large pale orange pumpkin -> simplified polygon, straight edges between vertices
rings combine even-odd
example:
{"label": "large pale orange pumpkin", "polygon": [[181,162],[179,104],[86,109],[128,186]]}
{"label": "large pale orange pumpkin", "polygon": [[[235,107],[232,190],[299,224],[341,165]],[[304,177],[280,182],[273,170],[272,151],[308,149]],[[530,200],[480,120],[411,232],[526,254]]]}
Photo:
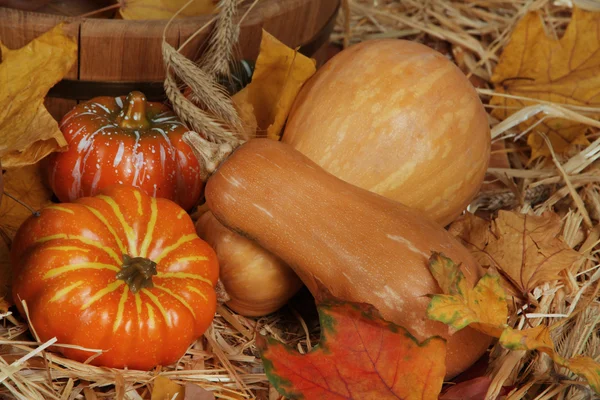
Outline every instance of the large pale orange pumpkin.
{"label": "large pale orange pumpkin", "polygon": [[402,40],[374,40],[355,45],[339,53],[326,63],[305,85],[297,98],[289,116],[282,140],[291,145],[332,174],[345,181],[422,211],[432,219],[445,226],[462,212],[477,193],[483,181],[490,154],[490,133],[486,114],[475,90],[461,71],[443,55],[424,45]]}

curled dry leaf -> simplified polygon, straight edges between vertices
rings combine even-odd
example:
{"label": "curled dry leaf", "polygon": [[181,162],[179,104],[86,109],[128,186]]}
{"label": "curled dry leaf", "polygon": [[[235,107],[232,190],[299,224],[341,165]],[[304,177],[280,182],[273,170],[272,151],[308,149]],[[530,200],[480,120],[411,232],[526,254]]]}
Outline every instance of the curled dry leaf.
{"label": "curled dry leaf", "polygon": [[506,323],[508,315],[505,292],[498,280],[487,274],[482,277],[474,288],[468,288],[464,282],[464,276],[457,265],[450,259],[438,253],[433,253],[429,261],[431,272],[440,285],[443,294],[433,295],[428,310],[428,318],[448,324],[453,329],[461,329],[469,325],[478,330],[499,339],[499,344],[509,350],[539,351],[548,354],[557,365],[570,369],[574,373],[587,380],[590,386],[596,393],[600,393],[600,364],[589,357],[577,356],[570,359],[564,359],[556,350],[550,334],[550,329],[545,325],[539,325],[532,328],[520,330],[509,327]]}
{"label": "curled dry leaf", "polygon": [[[7,196],[2,196],[0,203],[0,297],[5,297],[8,301],[12,301],[12,296],[6,296],[10,293],[9,286],[10,288],[11,268],[9,262],[9,249],[15,234],[20,225],[31,215],[31,211]],[[32,165],[8,170],[4,175],[5,191],[29,206],[34,210],[38,210],[51,203],[52,193],[43,183],[39,164]]]}
{"label": "curled dry leaf", "polygon": [[[597,33],[600,29],[600,13],[585,11],[575,6],[570,23],[563,37],[558,40],[548,37],[542,19],[538,13],[530,12],[523,17],[514,30],[510,39],[502,54],[492,77],[497,92],[559,103],[588,106],[600,106],[600,37]],[[579,123],[553,118],[540,121],[541,117],[536,117],[522,123],[520,128],[524,130],[539,122],[535,129],[547,134],[556,153],[566,152],[572,145],[589,143],[585,136],[587,127]],[[503,120],[519,109],[535,103],[513,98],[494,96],[491,101],[492,105],[503,106],[493,110],[492,115]],[[528,143],[532,149],[531,159],[551,154],[542,137],[533,133],[528,136]]]}
{"label": "curled dry leaf", "polygon": [[[128,20],[150,20],[169,19],[185,5],[190,0],[120,0],[120,7],[119,12],[122,18]],[[182,18],[196,16],[211,14],[215,12],[217,0],[196,0],[186,7],[178,14],[178,18]]]}
{"label": "curled dry leaf", "polygon": [[530,215],[501,210],[491,224],[484,220],[468,213],[451,225],[449,231],[459,238],[466,247],[470,249],[482,267],[493,267],[499,270],[505,280],[506,287],[512,295],[526,297],[527,293],[545,282],[560,279],[560,272],[583,260],[583,255],[570,248],[561,238],[562,223],[559,216],[551,212],[547,212],[540,216]]}
{"label": "curled dry leaf", "polygon": [[64,77],[77,59],[77,43],[63,32],[63,25],[59,24],[18,50],[11,50],[0,44],[2,56],[0,66],[0,82],[2,87],[0,91],[0,156],[3,168],[10,168],[33,164],[50,153],[67,145],[57,123],[44,107],[43,101],[50,88]]}
{"label": "curled dry leaf", "polygon": [[434,336],[421,344],[404,328],[384,320],[375,308],[367,304],[345,302],[329,297],[320,301],[318,305],[321,327],[321,341],[311,352],[303,355],[276,340],[259,336],[257,341],[269,380],[283,396],[289,399],[331,400],[352,399],[432,399],[437,399],[441,389],[445,372],[446,347],[443,339]]}
{"label": "curled dry leaf", "polygon": [[302,86],[316,71],[316,62],[283,44],[263,29],[259,53],[251,81],[245,88],[232,97],[239,109],[248,109],[247,103],[252,105],[257,125],[257,136],[264,136],[278,140],[285,121],[292,107],[294,101]]}

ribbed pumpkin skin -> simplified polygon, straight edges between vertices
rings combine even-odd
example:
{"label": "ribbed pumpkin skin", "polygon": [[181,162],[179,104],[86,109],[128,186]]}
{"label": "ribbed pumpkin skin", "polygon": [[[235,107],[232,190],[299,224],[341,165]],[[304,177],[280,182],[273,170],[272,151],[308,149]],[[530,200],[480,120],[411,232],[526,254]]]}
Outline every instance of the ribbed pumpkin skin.
{"label": "ribbed pumpkin skin", "polygon": [[[189,215],[172,201],[153,198],[132,187],[117,186],[105,189],[97,197],[82,197],[71,203],[55,204],[42,209],[39,216],[32,216],[20,227],[13,242],[11,253],[13,272],[13,298],[22,313],[21,299],[26,301],[31,322],[42,342],[56,337],[59,343],[106,351],[90,362],[94,365],[147,370],[157,365],[170,365],[184,355],[187,349],[211,325],[216,308],[215,288],[219,272],[217,257],[211,247],[196,235],[194,225]],[[156,262],[157,275],[152,278],[154,287],[142,289],[134,295],[126,282],[115,277],[123,264],[123,253],[133,257],[143,257]],[[70,348],[57,348],[69,358],[83,362],[95,353]]]}
{"label": "ribbed pumpkin skin", "polygon": [[[190,147],[181,139],[188,130],[171,109],[160,102],[148,102],[140,96],[130,98],[122,96],[117,98],[101,96],[79,104],[63,117],[59,126],[69,144],[68,151],[52,153],[46,160],[48,180],[51,188],[61,202],[70,202],[80,197],[95,196],[101,189],[118,184],[130,185],[139,188],[150,196],[171,199],[187,211],[196,205],[202,193],[204,183],[200,177],[200,166]],[[142,118],[148,121],[148,126],[135,129],[119,126],[118,115],[129,107],[138,107],[144,110]]]}
{"label": "ribbed pumpkin skin", "polygon": [[291,266],[313,294],[318,290],[317,280],[321,281],[334,295],[346,300],[373,304],[389,320],[405,327],[421,341],[437,334],[447,339],[447,377],[451,377],[465,370],[483,354],[491,341],[489,337],[468,327],[450,336],[446,324],[427,319],[426,310],[430,300],[427,295],[442,292],[428,269],[428,259],[433,251],[441,252],[461,264],[467,280],[472,286],[482,275],[482,269],[467,250],[447,231],[418,212],[399,203],[347,183],[331,175],[287,144],[267,139],[253,139],[237,149],[208,180],[205,193],[208,207],[222,224],[256,242]]}
{"label": "ribbed pumpkin skin", "polygon": [[458,216],[474,197],[483,181],[490,154],[490,132],[485,111],[473,87],[461,71],[443,55],[424,45],[402,40],[374,40],[351,46],[330,59],[305,85],[298,96],[290,113],[282,139],[338,178],[420,210],[442,225],[446,225]]}

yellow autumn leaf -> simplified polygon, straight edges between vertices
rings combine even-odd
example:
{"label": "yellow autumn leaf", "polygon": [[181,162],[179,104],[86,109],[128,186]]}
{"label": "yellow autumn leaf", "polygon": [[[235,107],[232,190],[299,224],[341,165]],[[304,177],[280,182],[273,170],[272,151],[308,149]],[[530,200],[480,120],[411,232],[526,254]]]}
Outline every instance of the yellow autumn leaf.
{"label": "yellow autumn leaf", "polygon": [[[509,41],[502,54],[491,79],[497,92],[565,104],[579,105],[591,107],[600,105],[600,37],[597,33],[600,29],[600,13],[587,11],[574,7],[572,18],[562,38],[558,40],[548,37],[540,15],[535,12],[530,12],[523,17],[514,30]],[[534,129],[547,135],[555,151],[561,153],[569,150],[572,145],[589,143],[585,136],[587,126],[578,123],[552,117],[540,122],[541,116],[524,122],[519,126],[523,131],[536,123],[540,123]],[[493,106],[502,106],[493,110],[492,115],[500,119],[505,119],[520,108],[534,103],[500,96],[495,96],[490,100]],[[540,135],[531,132],[528,137],[528,143],[532,149],[531,159],[550,154],[546,144]]]}
{"label": "yellow autumn leaf", "polygon": [[41,35],[20,49],[10,50],[1,44],[2,61],[0,65],[0,156],[3,168],[12,168],[35,163],[50,153],[65,147],[67,143],[60,130],[57,123],[44,107],[43,102],[48,90],[64,77],[77,59],[77,43],[63,32],[62,24]]}
{"label": "yellow autumn leaf", "polygon": [[[4,191],[36,211],[51,203],[52,191],[44,185],[42,177],[43,167],[39,163],[11,169],[4,174]],[[12,240],[21,224],[32,215],[31,211],[8,196],[3,195],[0,202],[0,298],[5,297],[9,294],[11,271],[9,257]]]}
{"label": "yellow autumn leaf", "polygon": [[513,329],[507,327],[502,333],[500,337],[500,344],[504,347],[511,350],[538,350],[549,354],[554,352],[554,345],[550,335],[550,331],[546,325],[538,325],[537,327],[521,330]]}
{"label": "yellow autumn leaf", "polygon": [[544,325],[522,330],[514,329],[507,325],[508,312],[505,292],[497,276],[488,274],[484,275],[473,289],[467,286],[464,276],[459,267],[450,259],[439,253],[433,253],[429,260],[430,270],[444,294],[431,296],[431,301],[426,312],[429,318],[449,325],[451,329],[456,330],[469,326],[481,332],[499,339],[499,344],[509,350],[539,351],[548,354],[557,365],[567,368],[576,374],[586,379],[590,386],[596,393],[600,394],[600,364],[589,357],[581,356],[576,356],[570,359],[563,358],[556,350],[548,327]]}
{"label": "yellow autumn leaf", "polygon": [[250,92],[246,90],[242,90],[232,97],[232,100],[238,114],[243,125],[243,128],[246,134],[246,137],[250,138],[255,136],[258,126],[257,119],[254,111],[254,107],[249,98]]}
{"label": "yellow autumn leaf", "polygon": [[[128,20],[148,20],[169,19],[186,4],[190,0],[121,0],[121,6],[119,11],[122,18]],[[178,18],[182,18],[196,16],[211,14],[215,12],[216,8],[217,0],[195,0],[178,14]]]}
{"label": "yellow autumn leaf", "polygon": [[574,373],[586,379],[596,394],[600,394],[600,364],[589,357],[583,356],[578,356],[571,358],[565,366]]}
{"label": "yellow autumn leaf", "polygon": [[154,381],[153,388],[151,396],[151,400],[183,400],[185,395],[185,387],[178,384],[163,376],[158,376]]}
{"label": "yellow autumn leaf", "polygon": [[456,265],[452,260],[439,253],[433,253],[429,261],[430,271],[442,289],[444,294],[438,295],[433,295],[427,311],[428,318],[448,324],[455,332],[467,326],[471,325],[478,330],[491,336],[498,336],[504,328],[508,317],[508,309],[505,294],[500,284],[499,277],[488,273],[482,277],[474,288],[470,288],[460,268],[460,265]]}
{"label": "yellow autumn leaf", "polygon": [[272,139],[279,140],[285,121],[292,107],[294,101],[302,86],[316,71],[316,62],[283,44],[263,29],[259,54],[255,66],[251,82],[243,89],[232,97],[239,108],[246,102],[252,105],[257,123],[257,136],[265,136]]}
{"label": "yellow autumn leaf", "polygon": [[567,359],[559,355],[551,338],[549,328],[544,325],[538,325],[537,327],[520,330],[510,328],[506,328],[499,339],[499,343],[504,347],[511,350],[525,350],[529,351],[536,350],[548,354],[557,365],[567,368],[572,372],[586,379],[592,389],[598,394],[600,394],[600,364],[589,357],[585,356],[576,356],[570,359]]}
{"label": "yellow autumn leaf", "polygon": [[560,236],[562,225],[560,217],[552,212],[547,212],[540,216],[523,214],[517,212],[501,210],[491,224],[473,215],[468,213],[453,223],[449,229],[468,248],[483,267],[493,267],[503,272],[507,289],[515,296],[524,296],[533,289],[546,282],[559,279],[561,271],[570,267],[583,259],[583,255],[572,249],[564,242]]}

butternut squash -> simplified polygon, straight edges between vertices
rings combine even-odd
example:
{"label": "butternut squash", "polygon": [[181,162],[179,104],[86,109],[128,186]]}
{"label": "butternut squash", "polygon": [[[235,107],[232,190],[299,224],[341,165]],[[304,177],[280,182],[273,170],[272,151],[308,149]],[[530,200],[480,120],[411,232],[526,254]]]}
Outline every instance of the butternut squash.
{"label": "butternut squash", "polygon": [[239,314],[250,317],[255,317],[267,315],[281,308],[302,286],[302,282],[293,271],[280,259],[248,239],[226,228],[208,210],[196,221],[196,230],[199,236],[209,244],[215,251],[219,260],[220,272],[220,279],[224,286],[227,293],[231,299],[226,304]]}
{"label": "butternut squash", "polygon": [[420,340],[439,334],[447,339],[447,378],[452,377],[465,370],[481,356],[491,342],[490,338],[467,327],[453,335],[449,335],[447,325],[427,319],[428,294],[439,293],[440,289],[428,269],[427,262],[432,251],[440,251],[460,263],[469,282],[473,284],[482,276],[482,270],[467,250],[444,229],[418,212],[397,202],[347,183],[330,174],[288,144],[267,139],[254,139],[241,146],[220,165],[207,182],[205,195],[208,207],[222,224],[254,241],[279,257],[291,267],[314,294],[319,280],[336,296],[351,301],[367,302],[377,307],[385,318],[405,327]]}
{"label": "butternut squash", "polygon": [[459,215],[476,195],[484,179],[490,155],[490,130],[485,110],[474,88],[462,71],[442,54],[422,44],[404,40],[386,39],[366,41],[348,48],[337,54],[318,70],[303,87],[296,99],[288,118],[282,140],[288,143],[329,172],[343,180],[420,210],[442,225],[447,225]]}

